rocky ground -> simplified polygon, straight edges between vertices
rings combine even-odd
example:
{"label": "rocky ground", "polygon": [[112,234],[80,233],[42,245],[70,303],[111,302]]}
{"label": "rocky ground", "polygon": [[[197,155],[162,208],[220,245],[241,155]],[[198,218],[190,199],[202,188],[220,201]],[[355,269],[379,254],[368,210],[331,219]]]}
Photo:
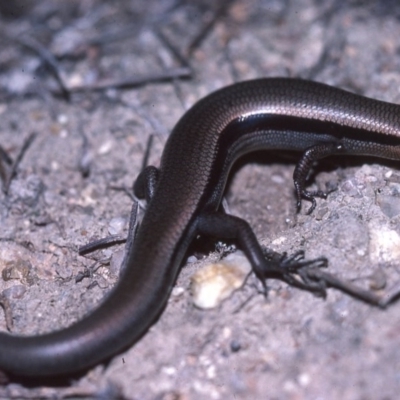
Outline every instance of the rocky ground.
{"label": "rocky ground", "polygon": [[[0,314],[1,329],[20,334],[40,334],[70,325],[96,306],[116,282],[124,249],[120,244],[83,257],[78,255],[77,248],[93,239],[125,233],[132,200],[120,187],[130,188],[141,169],[149,136],[154,136],[149,163],[157,166],[168,134],[185,110],[209,92],[233,82],[259,77],[285,76],[312,79],[389,102],[400,103],[400,4],[395,1],[235,1],[228,2],[128,1],[40,1],[36,5],[0,0],[0,146],[14,162],[26,144],[26,150],[13,173],[4,153],[1,166],[0,218],[2,229],[0,236],[1,300],[5,312]],[[194,307],[190,291],[191,275],[220,256],[217,251],[203,259],[191,256],[181,272],[165,312],[141,341],[106,365],[97,367],[78,379],[56,386],[54,382],[11,382],[0,387],[0,399],[47,398],[176,400],[219,399],[396,399],[400,388],[400,315],[397,302],[382,311],[331,288],[326,300],[270,280],[267,300],[258,291],[254,278],[216,309],[204,311]],[[327,256],[331,273],[382,295],[400,280],[399,256],[400,242],[400,171],[398,163],[366,158],[335,157],[318,164],[310,187],[335,189],[326,200],[319,200],[314,214],[296,213],[292,174],[298,155],[262,153],[246,157],[235,167],[226,194],[230,212],[249,221],[263,245],[281,252],[305,251],[308,258]]]}

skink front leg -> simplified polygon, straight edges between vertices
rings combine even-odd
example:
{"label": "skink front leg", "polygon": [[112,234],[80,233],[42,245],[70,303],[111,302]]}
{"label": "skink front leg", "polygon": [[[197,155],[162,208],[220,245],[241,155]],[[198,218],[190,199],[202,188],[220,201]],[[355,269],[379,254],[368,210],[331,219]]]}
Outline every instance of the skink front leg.
{"label": "skink front leg", "polygon": [[159,171],[156,167],[152,166],[148,166],[143,169],[139,175],[134,183],[133,188],[134,193],[136,197],[140,199],[145,198],[148,204],[153,197],[157,184],[159,175]]}
{"label": "skink front leg", "polygon": [[[132,206],[128,231],[128,237],[126,238],[119,235],[114,235],[98,240],[93,241],[78,248],[79,254],[82,255],[92,252],[100,248],[126,241],[126,247],[127,251],[132,249],[133,242],[135,237],[137,226],[138,206],[138,202],[134,200]],[[148,166],[140,173],[133,186],[135,196],[140,199],[145,198],[148,204],[153,197],[158,180],[159,170],[152,166]]]}
{"label": "skink front leg", "polygon": [[326,198],[327,194],[322,191],[308,191],[305,189],[307,177],[314,162],[331,155],[343,153],[345,151],[342,142],[333,142],[329,143],[325,143],[313,146],[307,149],[296,166],[294,172],[293,177],[297,200],[297,207],[300,211],[302,198],[312,202],[311,206],[307,212],[310,215],[316,206],[316,202],[315,197]]}

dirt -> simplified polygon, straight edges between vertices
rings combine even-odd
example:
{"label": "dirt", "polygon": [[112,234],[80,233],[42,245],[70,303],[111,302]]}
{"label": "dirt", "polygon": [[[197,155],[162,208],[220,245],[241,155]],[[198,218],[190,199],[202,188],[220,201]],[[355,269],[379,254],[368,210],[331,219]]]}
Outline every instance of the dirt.
{"label": "dirt", "polygon": [[[377,99],[400,103],[400,62],[398,42],[400,35],[400,5],[396,2],[238,1],[232,2],[220,13],[214,2],[130,1],[43,1],[29,7],[19,1],[10,9],[4,0],[0,4],[0,145],[14,160],[31,133],[37,134],[23,156],[7,193],[0,192],[0,251],[0,289],[13,324],[7,326],[6,313],[0,313],[1,328],[16,334],[38,334],[69,326],[98,305],[117,280],[124,248],[122,244],[81,257],[77,247],[112,233],[125,234],[132,200],[120,187],[130,188],[141,169],[149,135],[154,135],[149,163],[157,166],[168,134],[187,108],[208,93],[233,82],[260,77],[299,77],[323,82]],[[190,295],[190,279],[195,271],[219,257],[215,252],[201,260],[191,257],[182,269],[165,312],[144,337],[124,353],[63,385],[13,382],[0,386],[0,399],[38,398],[131,399],[157,400],[178,399],[397,399],[400,386],[399,315],[397,301],[385,310],[378,309],[331,288],[325,299],[271,280],[267,299],[261,294],[254,278],[215,309],[206,311],[195,308]],[[398,205],[400,173],[396,163],[367,158],[335,157],[318,164],[310,188],[334,188],[326,200],[319,199],[315,212],[306,216],[307,202],[300,213],[296,211],[292,175],[298,155],[265,153],[248,156],[233,169],[226,195],[230,211],[250,223],[263,245],[280,252],[305,251],[307,259],[324,255],[329,261],[329,272],[382,294],[400,280],[399,258],[400,212]],[[39,43],[55,57],[66,87],[86,86],[86,90],[73,90],[69,102],[63,97],[56,79],[29,40]],[[148,78],[187,67],[173,52],[174,48],[184,55],[191,66],[191,77],[160,80]],[[99,82],[110,84],[107,89],[94,90]],[[143,77],[148,83],[128,85]],[[167,37],[170,47],[160,38],[160,31]],[[125,86],[109,83],[125,81]]]}

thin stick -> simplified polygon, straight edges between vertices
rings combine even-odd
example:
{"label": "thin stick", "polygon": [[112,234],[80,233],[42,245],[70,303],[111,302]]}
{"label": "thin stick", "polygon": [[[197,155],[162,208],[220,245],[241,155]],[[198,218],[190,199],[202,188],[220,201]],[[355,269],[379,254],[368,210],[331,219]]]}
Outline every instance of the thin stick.
{"label": "thin stick", "polygon": [[31,38],[23,37],[25,38],[16,38],[16,41],[22,45],[32,50],[38,54],[47,66],[54,77],[58,83],[61,90],[62,95],[66,101],[70,101],[70,93],[67,87],[64,82],[62,75],[61,69],[56,59],[51,52],[46,49],[43,45]]}
{"label": "thin stick", "polygon": [[219,19],[227,12],[230,6],[234,2],[231,0],[226,0],[216,11],[212,18],[208,21],[207,21],[198,34],[192,41],[189,45],[186,52],[186,53],[189,56],[196,50],[211,31],[214,26]]}
{"label": "thin stick", "polygon": [[110,236],[93,241],[89,243],[78,248],[78,254],[81,255],[85,255],[92,252],[109,246],[126,242],[126,237],[121,235],[110,235]]}
{"label": "thin stick", "polygon": [[127,237],[120,235],[111,235],[105,238],[93,241],[78,248],[78,255],[84,255],[103,248],[109,247],[109,246],[126,242],[126,253],[132,245],[134,240],[135,234],[137,228],[138,202],[134,201],[131,210]]}
{"label": "thin stick", "polygon": [[35,133],[31,133],[25,140],[21,148],[21,149],[16,158],[12,164],[7,178],[4,184],[3,191],[6,195],[7,194],[13,178],[15,177],[17,170],[18,167],[23,158],[24,155],[36,137],[38,135]]}
{"label": "thin stick", "polygon": [[322,281],[331,287],[333,287],[354,297],[373,305],[383,308],[385,307],[386,303],[382,301],[382,297],[375,294],[370,291],[361,288],[347,281],[342,280],[333,275],[330,274],[317,268],[307,268],[305,271],[307,275],[310,279]]}
{"label": "thin stick", "polygon": [[163,82],[168,81],[172,79],[179,78],[187,78],[191,77],[191,72],[189,68],[185,67],[182,67],[166,70],[160,73],[156,73],[143,76],[136,78],[129,78],[118,80],[103,80],[93,84],[83,85],[78,85],[69,88],[70,92],[95,91],[99,91],[108,89],[113,88],[128,88],[140,86],[150,83],[157,82]]}

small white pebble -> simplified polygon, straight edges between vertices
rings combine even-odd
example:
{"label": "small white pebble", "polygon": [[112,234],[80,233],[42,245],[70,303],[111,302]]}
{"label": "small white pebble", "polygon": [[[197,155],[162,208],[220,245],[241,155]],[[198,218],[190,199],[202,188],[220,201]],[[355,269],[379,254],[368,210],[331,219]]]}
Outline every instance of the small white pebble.
{"label": "small white pebble", "polygon": [[81,74],[74,74],[69,78],[68,83],[71,88],[73,88],[79,86],[80,86],[84,83],[83,78]]}
{"label": "small white pebble", "polygon": [[105,258],[112,258],[110,257],[114,254],[113,253],[112,249],[105,249],[101,251],[103,252],[102,253]]}
{"label": "small white pebble", "polygon": [[188,256],[187,263],[192,263],[197,261],[197,258],[194,256],[190,256],[189,258]]}
{"label": "small white pebble", "polygon": [[387,171],[384,175],[386,179],[389,179],[393,174],[393,170],[388,170],[390,171]]}
{"label": "small white pebble", "polygon": [[103,143],[98,150],[98,154],[101,155],[102,155],[106,154],[110,152],[113,146],[113,142],[109,140]]}
{"label": "small white pebble", "polygon": [[162,372],[167,375],[171,376],[176,374],[177,371],[175,367],[171,366],[165,366],[162,368]]}
{"label": "small white pebble", "polygon": [[58,171],[59,169],[59,163],[56,161],[52,161],[51,164],[51,169],[54,171]]}
{"label": "small white pebble", "polygon": [[57,119],[58,123],[62,125],[66,125],[68,121],[68,117],[64,114],[59,114],[57,117]]}
{"label": "small white pebble", "polygon": [[303,373],[299,375],[297,380],[300,386],[305,387],[309,385],[311,381],[311,379],[310,375],[306,373]]}
{"label": "small white pebble", "polygon": [[273,241],[272,240],[272,244],[276,246],[277,245],[283,244],[286,241],[286,237],[281,236],[281,237],[278,238]]}
{"label": "small white pebble", "polygon": [[223,332],[223,337],[225,340],[230,338],[232,335],[232,330],[228,327],[224,327]]}
{"label": "small white pebble", "polygon": [[172,294],[171,295],[175,297],[181,296],[185,291],[186,290],[182,287],[174,287],[172,291]]}
{"label": "small white pebble", "polygon": [[124,228],[126,224],[126,219],[122,217],[116,217],[111,219],[108,225],[108,231],[110,235],[113,235],[120,234]]}
{"label": "small white pebble", "polygon": [[59,132],[59,136],[64,139],[68,137],[68,130],[64,129],[63,129]]}
{"label": "small white pebble", "polygon": [[370,226],[370,257],[373,263],[380,263],[385,262],[389,263],[393,262],[397,262],[400,256],[400,235],[396,231],[391,229],[387,227],[380,227],[379,230],[373,229],[376,226]]}
{"label": "small white pebble", "polygon": [[210,380],[211,379],[215,378],[216,374],[216,370],[215,365],[210,365],[207,369],[207,376]]}
{"label": "small white pebble", "polygon": [[285,183],[286,181],[281,175],[273,174],[271,177],[271,179],[274,183],[281,184]]}
{"label": "small white pebble", "polygon": [[229,255],[226,259],[219,263],[215,264],[210,264],[195,273],[191,279],[191,292],[194,305],[203,309],[209,309],[217,307],[221,302],[231,296],[233,292],[243,285],[247,276],[251,269],[251,266],[247,258],[237,253]]}

